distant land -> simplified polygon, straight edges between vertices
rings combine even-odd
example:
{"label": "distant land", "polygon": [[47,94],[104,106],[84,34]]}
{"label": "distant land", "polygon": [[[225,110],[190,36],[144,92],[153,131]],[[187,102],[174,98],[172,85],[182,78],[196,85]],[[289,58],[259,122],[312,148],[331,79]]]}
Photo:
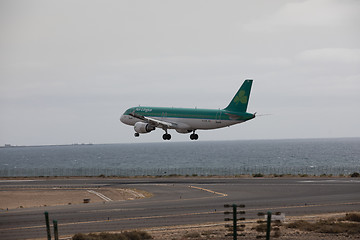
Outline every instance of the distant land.
{"label": "distant land", "polygon": [[17,145],[5,144],[4,146],[0,146],[0,148],[15,148],[32,147],[44,147],[55,146],[60,147],[77,146],[91,146],[95,144],[91,143],[74,143],[72,144],[59,144],[43,145]]}

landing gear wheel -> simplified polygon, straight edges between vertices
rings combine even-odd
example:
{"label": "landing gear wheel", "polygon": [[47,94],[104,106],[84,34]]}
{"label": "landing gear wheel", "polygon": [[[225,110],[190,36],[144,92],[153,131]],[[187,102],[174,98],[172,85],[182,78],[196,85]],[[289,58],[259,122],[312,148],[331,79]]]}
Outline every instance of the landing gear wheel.
{"label": "landing gear wheel", "polygon": [[136,132],[137,133],[134,133],[135,138],[136,137],[139,137],[140,135],[140,134]]}
{"label": "landing gear wheel", "polygon": [[163,140],[170,140],[171,139],[171,135],[166,133],[166,134],[163,135]]}
{"label": "landing gear wheel", "polygon": [[198,135],[194,133],[190,135],[190,139],[193,140],[198,140]]}

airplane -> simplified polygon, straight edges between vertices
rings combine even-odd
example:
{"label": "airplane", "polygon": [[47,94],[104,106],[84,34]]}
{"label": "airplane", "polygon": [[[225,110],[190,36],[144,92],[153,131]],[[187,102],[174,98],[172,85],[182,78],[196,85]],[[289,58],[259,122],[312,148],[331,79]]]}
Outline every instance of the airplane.
{"label": "airplane", "polygon": [[166,132],[163,135],[163,140],[170,140],[171,136],[168,132],[169,129],[174,129],[179,133],[183,134],[192,133],[189,138],[192,140],[198,140],[198,134],[195,133],[196,130],[205,130],[221,128],[241,123],[255,118],[256,113],[248,113],[246,112],[253,80],[247,79],[243,83],[227,107],[223,109],[209,109],[187,108],[159,107],[144,107],[140,106],[127,109],[120,118],[121,122],[134,127],[135,132],[134,136],[138,137],[142,134],[149,133],[157,128],[161,128]]}

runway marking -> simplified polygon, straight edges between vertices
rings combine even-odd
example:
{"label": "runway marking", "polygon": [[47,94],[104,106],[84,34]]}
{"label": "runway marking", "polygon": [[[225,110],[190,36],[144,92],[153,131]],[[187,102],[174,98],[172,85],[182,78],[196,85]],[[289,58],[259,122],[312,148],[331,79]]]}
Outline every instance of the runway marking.
{"label": "runway marking", "polygon": [[129,193],[133,195],[137,198],[145,198],[145,197],[142,193],[134,191],[135,190],[127,189],[117,189],[128,193]]}
{"label": "runway marking", "polygon": [[315,180],[307,180],[299,181],[297,182],[304,183],[359,183],[360,181],[358,180],[352,180],[354,179],[346,180],[340,179],[324,180],[317,180],[313,179]]}
{"label": "runway marking", "polygon": [[127,211],[140,210],[138,211],[143,210],[147,210],[144,208],[120,208],[118,209],[112,209],[96,210],[92,210],[82,211],[78,211],[79,213],[83,213],[98,212],[110,212],[123,211]]}
{"label": "runway marking", "polygon": [[[124,218],[109,219],[101,220],[97,220],[81,222],[63,223],[58,224],[58,226],[79,225],[81,224],[96,223],[109,222],[124,221],[131,220],[150,219],[166,218],[170,217],[187,216],[195,215],[214,214],[219,213],[215,211],[210,212],[188,213],[164,215],[154,216],[134,217]],[[39,225],[39,226],[19,227],[16,228],[0,229],[0,231],[15,230],[24,229],[26,229],[43,228],[47,226],[43,225]]]}
{"label": "runway marking", "polygon": [[228,194],[217,192],[207,189],[199,187],[189,185],[191,186],[188,187],[198,189],[204,191],[205,191],[215,194],[225,197],[229,195]]}
{"label": "runway marking", "polygon": [[[0,180],[0,183],[6,183],[21,182],[30,182],[37,181],[37,180]],[[38,181],[42,181],[43,180],[39,180]]]}
{"label": "runway marking", "polygon": [[351,202],[347,203],[338,203],[320,204],[310,204],[294,206],[290,206],[276,207],[265,208],[251,209],[246,209],[246,211],[255,211],[264,210],[281,209],[298,208],[303,208],[320,207],[332,206],[347,205],[355,205],[360,204],[360,202]]}
{"label": "runway marking", "polygon": [[96,195],[104,200],[108,202],[112,201],[113,200],[100,193],[92,190],[86,190],[90,193],[92,193]]}
{"label": "runway marking", "polygon": [[[65,223],[61,223],[57,225],[59,226],[63,226],[76,225],[94,223],[112,222],[121,221],[135,220],[146,219],[154,219],[172,217],[187,216],[196,215],[217,214],[225,212],[223,211],[209,211],[205,212],[191,213],[175,214],[156,216],[133,217],[125,218],[108,219],[98,220],[79,222]],[[301,205],[295,206],[275,207],[267,208],[262,208],[246,209],[246,211],[261,211],[274,209],[278,209],[301,208],[306,208],[324,206],[350,205],[353,205],[360,204],[360,202],[349,202],[345,203],[341,203],[325,204]],[[26,229],[45,228],[45,225],[40,225],[38,226],[20,227],[4,229],[0,229],[0,231],[18,230],[22,229]]]}

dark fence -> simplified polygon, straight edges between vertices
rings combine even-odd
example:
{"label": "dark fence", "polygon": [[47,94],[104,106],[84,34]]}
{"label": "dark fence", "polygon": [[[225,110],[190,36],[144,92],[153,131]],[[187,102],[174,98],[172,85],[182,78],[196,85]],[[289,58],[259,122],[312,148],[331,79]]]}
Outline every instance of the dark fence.
{"label": "dark fence", "polygon": [[250,167],[218,168],[153,168],[149,169],[141,168],[133,168],[129,169],[117,168],[11,168],[0,168],[0,177],[28,177],[51,176],[121,176],[125,177],[134,176],[167,176],[171,175],[194,176],[225,176],[248,175],[260,174],[267,175],[273,174],[276,175],[284,175],[288,174],[295,175],[302,175],[317,176],[324,175],[345,176],[356,172],[360,172],[360,166],[352,167],[333,167],[329,166],[309,167],[279,167],[257,166]]}

